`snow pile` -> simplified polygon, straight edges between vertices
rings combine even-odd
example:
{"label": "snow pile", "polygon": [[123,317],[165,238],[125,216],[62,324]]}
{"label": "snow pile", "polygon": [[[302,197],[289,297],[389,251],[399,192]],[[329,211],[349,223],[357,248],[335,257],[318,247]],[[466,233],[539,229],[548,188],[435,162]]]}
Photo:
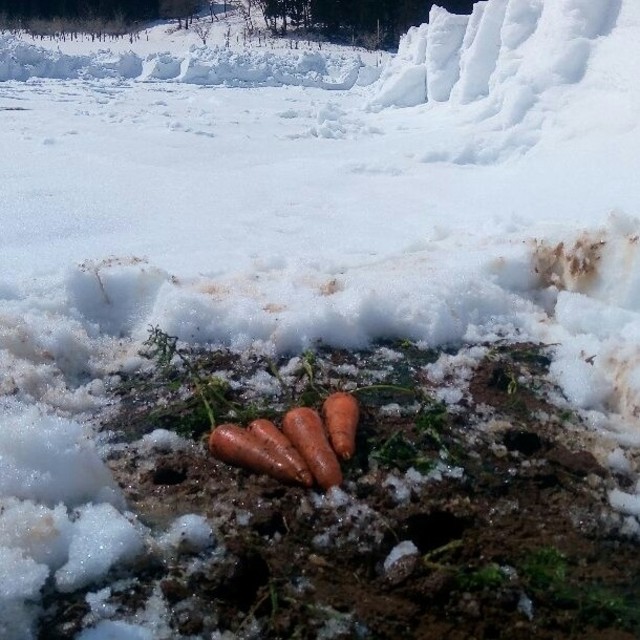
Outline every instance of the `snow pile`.
{"label": "snow pile", "polygon": [[[574,406],[617,413],[626,421],[634,421],[640,412],[640,349],[637,344],[640,333],[640,281],[638,277],[640,220],[619,214],[612,214],[601,228],[535,243],[533,267],[547,296],[547,302],[555,323],[533,327],[541,340],[557,345],[551,372],[561,385],[566,396]],[[628,442],[629,434],[620,437]]]}
{"label": "snow pile", "polygon": [[[87,55],[71,55],[38,47],[8,35],[0,35],[0,81],[16,80],[25,81],[31,78],[47,78],[60,80],[81,79],[104,79],[111,78],[144,81],[172,81],[203,85],[221,85],[237,87],[276,86],[290,85],[314,87],[325,89],[350,89],[357,81],[366,85],[375,79],[376,74],[366,67],[357,55],[325,55],[318,52],[282,53],[248,51],[240,52],[225,48],[190,47],[189,52],[174,54],[167,52],[150,54],[144,59],[132,52],[115,54],[107,50]],[[359,81],[360,69],[365,69],[363,76]]]}
{"label": "snow pile", "polygon": [[133,559],[144,550],[143,538],[137,527],[121,511],[124,506],[120,492],[80,423],[44,415],[34,407],[26,410],[16,405],[4,406],[0,426],[0,571],[0,635],[6,639],[32,638],[33,610],[49,577],[59,591],[72,591],[104,576],[114,564]]}
{"label": "snow pile", "polygon": [[489,97],[484,109],[502,113],[503,123],[509,126],[520,122],[543,93],[556,86],[581,81],[585,75],[595,40],[608,32],[616,22],[621,3],[608,0],[575,0],[559,2],[545,2],[541,0],[489,0],[475,3],[471,16],[452,15],[435,4],[431,9],[428,23],[411,29],[401,40],[397,58],[384,74],[379,92],[372,104],[383,106],[411,106],[431,101],[467,104]]}
{"label": "snow pile", "polygon": [[[130,563],[148,551],[150,534],[125,508],[124,500],[109,471],[99,456],[87,430],[77,422],[45,415],[33,406],[27,409],[16,403],[4,406],[0,423],[0,589],[0,636],[7,640],[24,640],[35,636],[35,618],[44,588],[53,588],[61,592],[72,592],[102,580],[114,566]],[[176,519],[156,540],[155,547],[167,554],[200,552],[216,543],[212,529],[203,516],[189,513]],[[100,624],[94,632],[118,629],[120,623]],[[160,433],[142,444],[163,439]],[[134,626],[131,632],[142,633],[142,627]]]}
{"label": "snow pile", "polygon": [[[611,60],[609,48],[617,36],[626,36],[625,29],[637,27],[638,15],[633,3],[607,0],[564,0],[557,2],[538,0],[490,0],[476,3],[470,16],[452,15],[434,4],[427,23],[410,29],[401,41],[397,56],[384,72],[369,106],[378,109],[391,106],[406,107],[427,104],[429,117],[454,117],[462,127],[474,126],[466,141],[462,140],[452,146],[450,140],[427,153],[425,161],[450,160],[463,164],[492,162],[529,149],[540,139],[553,111],[564,111],[571,99],[586,99],[585,89],[593,102],[590,111],[576,107],[582,112],[577,120],[575,111],[568,125],[593,128],[606,108],[622,106],[626,113],[620,125],[628,128],[638,123],[631,115],[634,100],[627,93],[630,86],[636,85],[638,45],[634,43],[624,60]],[[580,84],[583,94],[574,98],[568,88]]]}
{"label": "snow pile", "polygon": [[52,52],[24,42],[11,36],[0,34],[0,81],[14,80],[25,81],[31,78],[71,79],[84,78],[104,79],[109,78],[134,78],[142,73],[142,63],[139,57],[133,53],[115,55],[106,50],[94,55],[68,55],[61,52]]}

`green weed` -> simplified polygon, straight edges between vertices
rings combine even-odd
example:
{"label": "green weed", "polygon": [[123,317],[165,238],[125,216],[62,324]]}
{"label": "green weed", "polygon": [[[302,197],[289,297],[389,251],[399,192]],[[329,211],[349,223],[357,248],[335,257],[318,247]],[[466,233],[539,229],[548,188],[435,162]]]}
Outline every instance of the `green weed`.
{"label": "green weed", "polygon": [[541,600],[547,600],[557,606],[576,611],[578,620],[584,624],[600,627],[604,627],[612,624],[636,632],[640,630],[640,607],[638,603],[638,594],[622,593],[613,587],[590,583],[576,583],[570,572],[570,565],[566,556],[554,547],[543,547],[528,554],[520,568],[528,591]]}
{"label": "green weed", "polygon": [[567,574],[567,560],[566,556],[554,547],[542,547],[528,554],[521,566],[521,570],[523,574],[532,588],[538,590],[544,590],[557,589],[563,585],[566,580]]}
{"label": "green weed", "polygon": [[444,447],[442,435],[447,423],[447,410],[445,404],[438,402],[428,402],[421,407],[415,422],[417,431],[420,436],[424,438],[428,438],[439,447]]}
{"label": "green weed", "polygon": [[422,473],[427,473],[435,466],[435,460],[431,458],[424,456],[416,445],[409,441],[400,431],[396,431],[387,439],[372,450],[371,457],[377,461],[385,468],[396,468],[403,472],[412,467]]}
{"label": "green weed", "polygon": [[498,588],[504,584],[507,578],[504,573],[497,564],[492,563],[471,572],[463,572],[457,576],[457,580],[459,587],[464,590],[471,591],[477,591],[487,589],[493,589]]}
{"label": "green weed", "polygon": [[[174,391],[186,386],[193,390],[193,395],[185,400],[176,400],[169,406],[152,413],[152,417],[164,423],[171,429],[182,435],[195,437],[216,426],[222,419],[243,422],[249,422],[258,417],[269,417],[273,412],[263,407],[252,404],[241,404],[231,400],[231,390],[228,382],[220,377],[211,375],[202,369],[202,361],[189,352],[178,348],[178,338],[169,335],[158,327],[150,327],[148,339],[143,343],[147,350],[143,355],[155,361],[168,378],[167,387]],[[172,365],[176,358],[181,362],[182,368],[177,377]]]}

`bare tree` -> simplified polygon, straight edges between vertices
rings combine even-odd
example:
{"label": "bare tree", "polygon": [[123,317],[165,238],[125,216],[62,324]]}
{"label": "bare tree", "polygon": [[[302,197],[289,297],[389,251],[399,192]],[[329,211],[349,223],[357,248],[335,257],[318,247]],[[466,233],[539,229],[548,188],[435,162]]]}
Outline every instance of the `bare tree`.
{"label": "bare tree", "polygon": [[234,5],[237,10],[242,16],[245,23],[247,32],[252,35],[255,29],[253,22],[252,13],[252,8],[256,1],[257,0],[237,0]]}
{"label": "bare tree", "polygon": [[193,30],[198,36],[202,42],[203,46],[206,46],[209,35],[211,28],[211,24],[201,21],[197,21],[191,25]]}
{"label": "bare tree", "polygon": [[215,12],[214,6],[215,4],[214,0],[209,0],[209,7],[211,19],[211,23],[213,23],[215,17],[215,21],[219,21],[219,19]]}

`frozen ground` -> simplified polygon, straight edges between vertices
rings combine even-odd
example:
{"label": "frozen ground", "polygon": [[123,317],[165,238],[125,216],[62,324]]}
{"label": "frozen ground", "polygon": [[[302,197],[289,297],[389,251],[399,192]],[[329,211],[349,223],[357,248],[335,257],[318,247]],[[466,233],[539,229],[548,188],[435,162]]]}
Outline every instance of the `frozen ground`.
{"label": "frozen ground", "polygon": [[[379,337],[408,337],[430,346],[503,337],[557,344],[551,372],[569,399],[612,443],[626,446],[630,460],[640,441],[637,418],[640,406],[639,158],[640,8],[634,0],[491,0],[478,3],[471,18],[452,17],[434,8],[429,25],[410,31],[377,82],[379,57],[336,49],[268,50],[264,47],[207,49],[158,25],[140,40],[97,53],[91,41],[32,46],[30,39],[0,34],[0,222],[0,404],[0,496],[6,504],[0,519],[0,621],[7,637],[27,637],[42,586],[51,578],[61,591],[87,582],[137,551],[147,535],[128,514],[93,446],[86,420],[103,406],[110,373],[138,367],[137,349],[152,324],[191,342],[213,341],[237,348],[294,353],[318,341],[354,348]],[[104,551],[89,568],[78,560],[97,538]],[[635,495],[616,496],[613,505],[635,515]],[[21,533],[46,520],[49,529],[35,541]],[[210,41],[217,44],[223,25],[216,25]],[[109,522],[104,539],[94,537]]]}

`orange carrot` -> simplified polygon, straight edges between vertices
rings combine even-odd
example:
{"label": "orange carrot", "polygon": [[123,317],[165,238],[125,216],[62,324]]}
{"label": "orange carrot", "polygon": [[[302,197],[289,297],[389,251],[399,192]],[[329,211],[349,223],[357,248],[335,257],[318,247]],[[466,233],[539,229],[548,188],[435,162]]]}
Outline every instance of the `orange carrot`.
{"label": "orange carrot", "polygon": [[330,441],[334,450],[340,458],[347,460],[351,458],[355,451],[355,443],[356,431],[359,419],[359,403],[352,394],[344,392],[335,392],[327,397],[323,405],[323,414]]}
{"label": "orange carrot", "polygon": [[251,470],[259,473],[263,473],[283,482],[301,482],[295,468],[291,467],[289,462],[273,445],[260,439],[245,429],[235,424],[223,424],[215,428],[210,434],[208,443],[209,449],[213,456],[224,462]]}
{"label": "orange carrot", "polygon": [[288,438],[279,430],[273,422],[265,419],[257,419],[248,424],[248,431],[262,441],[272,445],[286,458],[290,465],[295,471],[297,480],[305,486],[310,487],[313,485],[313,478],[307,465],[299,453]]}
{"label": "orange carrot", "polygon": [[319,486],[325,489],[342,484],[342,474],[338,460],[328,441],[321,417],[315,410],[303,407],[293,409],[286,413],[283,420],[283,432],[293,444],[307,464]]}

